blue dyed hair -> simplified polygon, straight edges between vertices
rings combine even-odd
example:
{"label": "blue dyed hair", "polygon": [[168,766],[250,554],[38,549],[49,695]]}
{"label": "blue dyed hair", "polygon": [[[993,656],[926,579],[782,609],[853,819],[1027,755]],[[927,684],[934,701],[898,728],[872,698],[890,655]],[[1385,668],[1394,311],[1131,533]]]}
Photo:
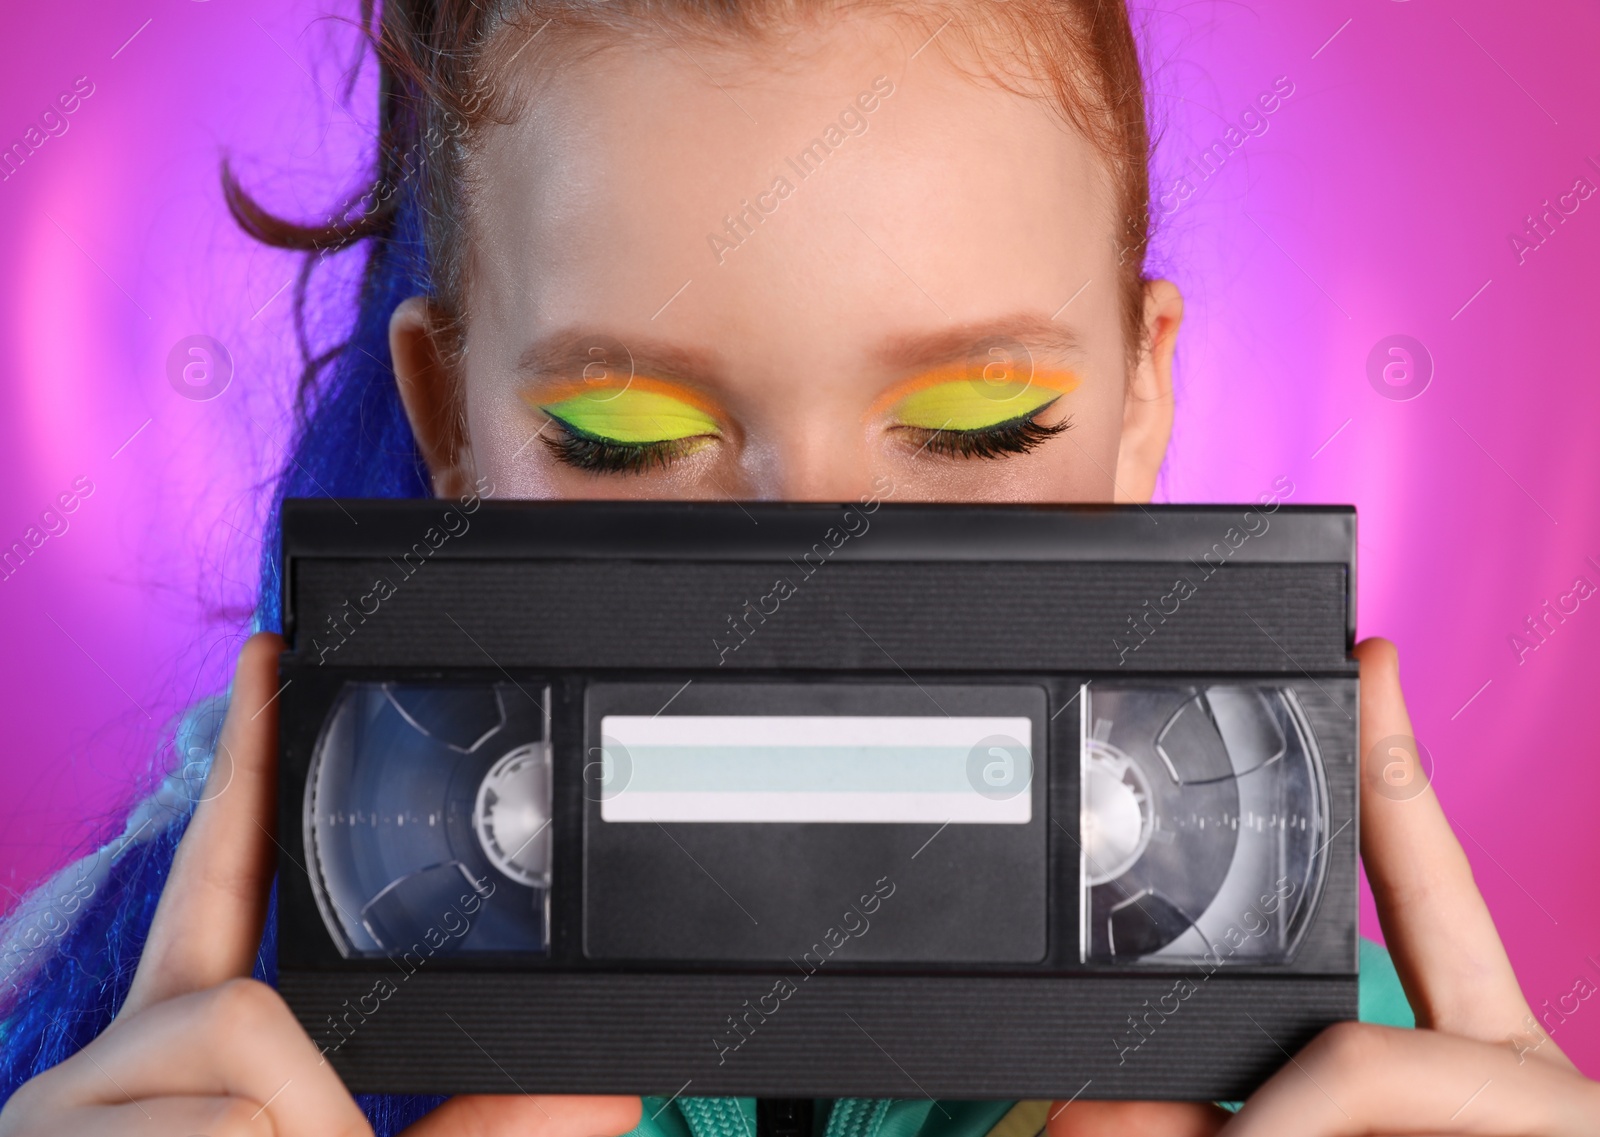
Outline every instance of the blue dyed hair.
{"label": "blue dyed hair", "polygon": [[[0,927],[0,1106],[26,1080],[72,1056],[107,1027],[126,997],[177,847],[190,818],[221,723],[222,697],[193,707],[178,728],[174,749],[181,755],[205,756],[171,774],[157,795],[136,807],[122,836],[64,870],[27,898]],[[354,324],[347,342],[318,360],[308,355],[291,455],[274,488],[254,629],[281,631],[281,589],[277,554],[281,503],[285,497],[429,497],[427,473],[399,399],[388,346],[388,319],[403,298],[431,292],[418,200],[410,179],[403,179],[393,207],[373,212],[380,222],[362,234],[367,260]],[[445,1099],[437,1096],[360,1095],[357,1099],[380,1137],[394,1134]],[[275,886],[254,976],[269,983],[276,981]],[[309,252],[296,291],[296,323],[305,349],[303,314],[307,280],[322,252]]]}
{"label": "blue dyed hair", "polygon": [[[380,35],[373,30],[379,0],[358,0],[363,26],[381,58],[378,176],[368,212],[319,227],[294,226],[270,217],[245,195],[224,165],[223,183],[230,210],[246,231],[272,245],[309,251],[295,289],[295,328],[307,363],[298,396],[293,446],[274,489],[254,625],[257,630],[281,630],[281,591],[277,559],[280,507],[286,496],[427,497],[429,478],[398,397],[387,334],[390,317],[402,299],[420,294],[455,303],[460,278],[447,191],[455,182],[455,150],[440,143],[495,102],[492,84],[485,104],[472,69],[493,33],[531,6],[519,0],[382,0]],[[220,724],[221,699],[193,707],[178,728],[177,754],[205,756],[171,773],[158,793],[135,808],[122,835],[34,890],[0,926],[0,1105],[27,1079],[72,1056],[104,1029],[124,1002],[179,841],[190,819]],[[1146,143],[1138,54],[1123,4],[1075,0],[1063,26],[1062,51],[1044,53],[1052,67],[1087,58],[1105,107],[1137,107],[1138,114],[1118,113],[1090,133],[1124,172],[1126,247],[1139,255],[1125,262],[1122,285],[1129,290],[1130,349],[1138,341],[1143,255],[1148,234]],[[314,358],[305,331],[306,284],[322,255],[347,248],[362,249],[366,257],[355,321],[346,342]],[[751,26],[756,8],[784,9],[737,0],[687,0],[679,5],[637,4],[649,22],[680,9],[688,16],[731,31]],[[377,1133],[388,1137],[443,1100],[437,1097],[365,1096],[358,1099]],[[600,26],[622,15],[617,4],[560,4],[567,18]],[[253,973],[267,983],[276,980],[275,902]],[[445,303],[445,330],[459,329],[458,312]],[[524,47],[544,28],[529,22]]]}

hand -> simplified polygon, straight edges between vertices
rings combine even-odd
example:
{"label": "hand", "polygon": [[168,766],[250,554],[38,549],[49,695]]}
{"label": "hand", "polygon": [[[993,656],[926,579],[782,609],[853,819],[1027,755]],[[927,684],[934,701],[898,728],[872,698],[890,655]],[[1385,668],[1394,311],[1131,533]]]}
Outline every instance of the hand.
{"label": "hand", "polygon": [[1053,1107],[1048,1137],[1263,1137],[1354,1137],[1369,1134],[1538,1134],[1542,1137],[1600,1133],[1600,1086],[1584,1078],[1538,1026],[1523,996],[1463,852],[1429,786],[1403,800],[1378,792],[1384,772],[1372,752],[1379,741],[1394,736],[1414,737],[1399,683],[1395,648],[1385,639],[1366,639],[1354,649],[1360,665],[1361,850],[1388,946],[1417,1020],[1417,1031],[1346,1022],[1325,1031],[1254,1093],[1236,1117],[1210,1104],[1084,1101]]}
{"label": "hand", "polygon": [[[282,641],[262,633],[249,639],[239,659],[229,710],[204,793],[179,847],[126,1001],[112,1024],[78,1054],[22,1085],[0,1113],[0,1137],[77,1137],[91,1133],[287,1137],[370,1137],[371,1129],[348,1091],[273,988],[249,978],[261,937],[276,855],[276,664]],[[636,1125],[641,1109],[638,1097],[555,1097],[479,1095],[454,1097],[406,1131],[410,1137],[511,1137],[616,1137]]]}
{"label": "hand", "polygon": [[1387,640],[1371,639],[1359,643],[1362,753],[1361,852],[1386,940],[1419,1026],[1415,1031],[1355,1023],[1340,1024],[1324,1032],[1254,1094],[1224,1132],[1230,1137],[1291,1133],[1314,1137],[1422,1133],[1558,1137],[1600,1134],[1600,1086],[1581,1075],[1533,1018],[1463,852],[1429,786],[1413,797],[1398,800],[1377,791],[1383,773],[1371,751],[1386,737],[1413,735],[1400,686],[1395,648]]}

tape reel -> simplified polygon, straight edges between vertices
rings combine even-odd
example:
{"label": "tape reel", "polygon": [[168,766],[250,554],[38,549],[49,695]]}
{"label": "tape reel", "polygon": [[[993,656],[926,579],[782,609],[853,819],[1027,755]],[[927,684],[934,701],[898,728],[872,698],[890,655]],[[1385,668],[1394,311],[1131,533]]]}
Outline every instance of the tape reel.
{"label": "tape reel", "polygon": [[347,684],[329,714],[308,774],[304,804],[306,851],[317,903],[346,956],[548,951],[551,842],[551,769],[544,692],[506,683],[473,686],[359,682]]}
{"label": "tape reel", "polygon": [[1291,961],[1321,886],[1327,826],[1327,791],[1315,739],[1291,687],[1102,683],[1084,686],[1081,762],[1081,958],[1088,963],[1127,964],[1219,960],[1238,964]]}

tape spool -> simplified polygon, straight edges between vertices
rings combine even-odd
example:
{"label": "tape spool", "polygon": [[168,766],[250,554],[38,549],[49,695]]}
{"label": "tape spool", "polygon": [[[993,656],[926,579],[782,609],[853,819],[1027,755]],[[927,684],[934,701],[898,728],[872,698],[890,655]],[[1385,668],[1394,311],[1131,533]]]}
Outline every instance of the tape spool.
{"label": "tape spool", "polygon": [[314,890],[325,922],[347,956],[399,954],[423,945],[428,954],[485,951],[545,951],[548,945],[548,891],[550,880],[550,766],[542,706],[512,684],[456,685],[350,683],[336,700],[314,754],[305,794],[305,834]]}

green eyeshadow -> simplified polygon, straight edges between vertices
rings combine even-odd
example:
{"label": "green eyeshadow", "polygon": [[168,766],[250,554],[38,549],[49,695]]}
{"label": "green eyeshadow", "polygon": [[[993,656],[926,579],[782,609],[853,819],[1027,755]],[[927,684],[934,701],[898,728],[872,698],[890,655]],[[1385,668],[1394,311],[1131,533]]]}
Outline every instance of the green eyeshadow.
{"label": "green eyeshadow", "polygon": [[660,392],[630,387],[614,394],[608,392],[603,399],[585,392],[539,407],[543,411],[580,434],[616,443],[633,444],[673,441],[721,433],[717,421],[708,413],[684,401]]}
{"label": "green eyeshadow", "polygon": [[1022,417],[1040,409],[1060,396],[1062,391],[1020,381],[993,385],[961,380],[925,387],[906,396],[895,406],[895,418],[902,425],[934,430],[979,430]]}

